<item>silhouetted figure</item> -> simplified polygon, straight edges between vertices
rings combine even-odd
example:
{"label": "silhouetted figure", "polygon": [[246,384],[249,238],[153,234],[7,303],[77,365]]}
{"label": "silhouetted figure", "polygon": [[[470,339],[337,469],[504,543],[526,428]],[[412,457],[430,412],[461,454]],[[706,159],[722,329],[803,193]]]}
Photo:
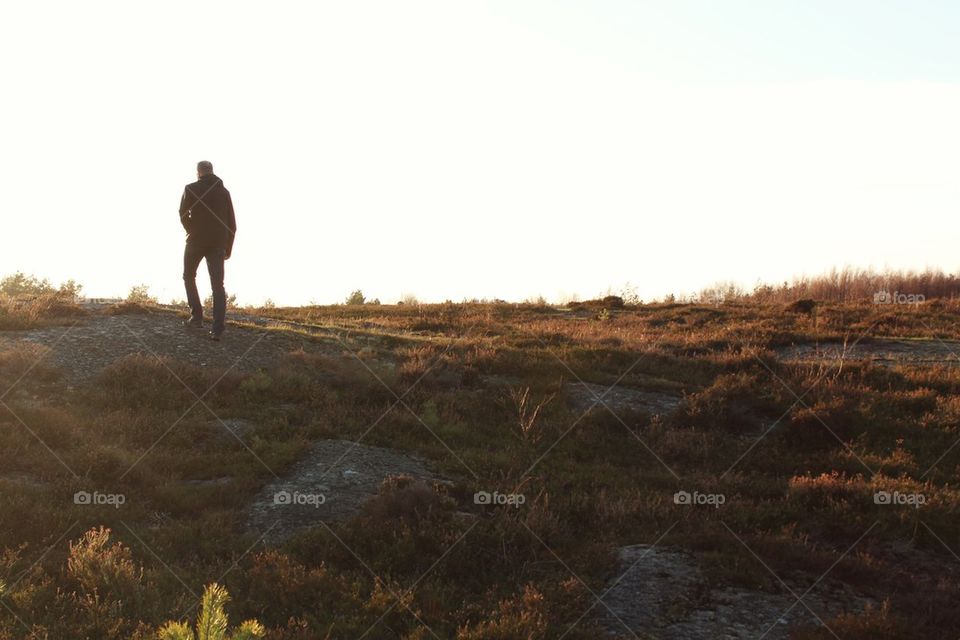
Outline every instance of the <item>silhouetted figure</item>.
{"label": "silhouetted figure", "polygon": [[219,340],[225,328],[226,296],[224,286],[224,261],[231,256],[236,229],[235,215],[230,194],[223,184],[221,179],[213,173],[213,165],[208,161],[200,161],[197,166],[198,181],[185,186],[179,209],[180,220],[187,233],[185,250],[183,275],[188,303],[191,311],[191,318],[183,323],[189,328],[201,328],[203,324],[203,308],[196,284],[197,269],[201,260],[205,259],[211,282],[213,301],[213,326],[209,334],[212,339]]}

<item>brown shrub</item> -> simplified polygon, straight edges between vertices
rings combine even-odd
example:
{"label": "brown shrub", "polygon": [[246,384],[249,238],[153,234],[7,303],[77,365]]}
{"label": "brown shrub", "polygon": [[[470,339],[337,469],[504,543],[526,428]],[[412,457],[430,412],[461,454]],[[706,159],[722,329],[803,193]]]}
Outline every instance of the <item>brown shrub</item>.
{"label": "brown shrub", "polygon": [[546,603],[543,594],[532,585],[528,584],[524,588],[523,594],[501,601],[497,609],[490,614],[488,619],[471,627],[464,627],[458,630],[456,640],[537,640],[546,637],[547,629]]}
{"label": "brown shrub", "polygon": [[110,528],[101,527],[88,530],[76,543],[71,542],[67,568],[69,575],[75,580],[86,595],[98,595],[113,602],[129,602],[138,601],[140,597],[143,568],[135,565],[130,549],[118,542],[110,546]]}
{"label": "brown shrub", "polygon": [[789,446],[805,451],[820,450],[841,446],[854,434],[856,425],[860,418],[860,412],[850,400],[843,398],[834,398],[829,400],[822,400],[809,407],[799,405],[794,408],[784,431],[784,437]]}

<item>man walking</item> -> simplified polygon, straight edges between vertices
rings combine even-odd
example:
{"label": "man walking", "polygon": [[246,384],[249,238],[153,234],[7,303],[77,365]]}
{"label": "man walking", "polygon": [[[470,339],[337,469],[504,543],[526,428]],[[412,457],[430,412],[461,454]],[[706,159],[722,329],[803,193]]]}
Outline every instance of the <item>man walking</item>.
{"label": "man walking", "polygon": [[203,328],[203,308],[196,285],[196,276],[200,261],[205,260],[211,283],[213,299],[213,325],[209,335],[214,340],[219,340],[225,328],[226,293],[224,287],[224,261],[231,256],[236,229],[234,211],[230,194],[219,177],[214,174],[212,162],[202,161],[197,164],[198,180],[185,186],[179,209],[181,223],[187,233],[184,260],[183,276],[191,317],[183,323],[187,328]]}

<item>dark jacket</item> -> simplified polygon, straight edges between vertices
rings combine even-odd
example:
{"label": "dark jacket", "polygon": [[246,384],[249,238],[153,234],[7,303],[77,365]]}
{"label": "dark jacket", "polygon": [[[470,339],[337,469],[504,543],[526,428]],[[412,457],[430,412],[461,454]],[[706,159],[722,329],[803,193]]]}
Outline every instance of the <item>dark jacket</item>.
{"label": "dark jacket", "polygon": [[227,258],[231,255],[236,229],[236,222],[230,193],[224,186],[221,179],[213,174],[207,174],[185,187],[179,209],[181,223],[188,234],[187,243],[198,248],[225,248]]}

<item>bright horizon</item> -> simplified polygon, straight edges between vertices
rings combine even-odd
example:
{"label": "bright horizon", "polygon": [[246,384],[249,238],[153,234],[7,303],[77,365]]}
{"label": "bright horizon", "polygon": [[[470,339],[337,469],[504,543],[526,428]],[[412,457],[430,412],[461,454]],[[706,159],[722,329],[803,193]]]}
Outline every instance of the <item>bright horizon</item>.
{"label": "bright horizon", "polygon": [[[340,302],[354,289],[389,303],[409,293],[424,301],[592,297],[632,284],[644,300],[694,291],[728,279],[748,288],[847,266],[957,271],[960,125],[960,47],[953,34],[960,22],[960,8],[945,2],[663,2],[285,3],[282,7],[245,4],[26,3],[2,7],[0,50],[5,60],[0,192],[6,211],[0,250],[0,276],[21,271],[59,282],[75,278],[91,297],[121,296],[141,282],[163,301],[184,298],[180,273],[184,236],[175,212],[183,186],[194,179],[197,160],[208,159],[233,195],[239,230],[225,285],[242,305],[271,299],[279,305]],[[197,279],[203,297],[210,290],[202,265]]]}

